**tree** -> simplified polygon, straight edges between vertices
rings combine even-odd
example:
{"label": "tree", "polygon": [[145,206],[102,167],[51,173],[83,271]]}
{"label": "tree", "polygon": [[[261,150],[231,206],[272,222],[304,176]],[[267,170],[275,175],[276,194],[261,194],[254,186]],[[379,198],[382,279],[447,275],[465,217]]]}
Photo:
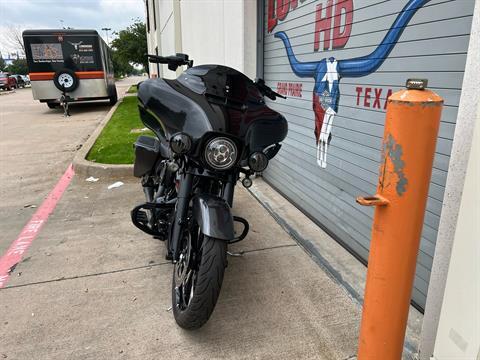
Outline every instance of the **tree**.
{"label": "tree", "polygon": [[0,71],[1,71],[5,70],[6,64],[0,52]]}
{"label": "tree", "polygon": [[13,60],[12,64],[7,66],[5,71],[15,74],[27,75],[28,73],[28,68],[26,59],[20,59],[22,58]]}
{"label": "tree", "polygon": [[132,63],[141,65],[148,70],[147,47],[146,24],[139,19],[136,19],[134,23],[125,29],[115,33],[118,37],[111,41],[112,48],[116,51],[118,57],[117,60],[121,60],[123,62]]}
{"label": "tree", "polygon": [[129,75],[133,73],[134,72],[134,68],[130,63],[119,56],[118,51],[119,50],[114,50],[111,55],[113,64],[114,72],[115,77],[118,78],[125,75]]}
{"label": "tree", "polygon": [[9,25],[6,32],[5,37],[4,39],[9,46],[16,51],[20,50],[21,55],[25,55],[25,49],[22,34],[20,27],[11,25]]}
{"label": "tree", "polygon": [[145,73],[145,69],[143,67],[139,68],[136,68],[134,67],[131,74],[133,75],[140,76],[144,73]]}

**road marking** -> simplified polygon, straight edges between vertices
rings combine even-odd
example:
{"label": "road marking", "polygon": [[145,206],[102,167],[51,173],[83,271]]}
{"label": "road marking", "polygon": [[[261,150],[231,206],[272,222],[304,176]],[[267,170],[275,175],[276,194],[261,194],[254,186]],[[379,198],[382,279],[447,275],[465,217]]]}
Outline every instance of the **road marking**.
{"label": "road marking", "polygon": [[72,164],[71,163],[56,185],[22,230],[16,240],[12,243],[7,251],[0,259],[0,288],[4,287],[13,269],[21,260],[24,254],[38,234],[52,212],[73,178],[74,172]]}

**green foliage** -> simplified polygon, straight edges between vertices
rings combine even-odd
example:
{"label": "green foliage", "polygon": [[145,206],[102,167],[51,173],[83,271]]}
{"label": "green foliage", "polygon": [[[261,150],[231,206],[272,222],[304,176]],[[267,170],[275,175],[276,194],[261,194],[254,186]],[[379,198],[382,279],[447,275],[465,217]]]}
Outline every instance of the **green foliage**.
{"label": "green foliage", "polygon": [[116,33],[117,37],[110,43],[118,55],[118,59],[122,59],[123,62],[133,63],[141,65],[146,69],[148,69],[147,49],[147,44],[146,27],[144,22],[140,21],[140,19],[136,19],[134,23],[123,30]]}
{"label": "green foliage", "polygon": [[5,70],[6,64],[2,56],[1,55],[0,53],[0,71],[4,71]]}
{"label": "green foliage", "polygon": [[128,89],[127,93],[137,93],[138,91],[137,85],[133,85]]}
{"label": "green foliage", "polygon": [[122,101],[96,141],[89,153],[87,157],[88,160],[100,163],[113,164],[132,164],[134,159],[134,153],[133,144],[140,135],[152,135],[151,131],[140,132],[144,127],[143,123],[141,122],[137,105],[137,100],[136,96],[126,96]]}
{"label": "green foliage", "polygon": [[28,68],[26,59],[15,59],[17,60],[13,60],[12,64],[7,66],[5,69],[8,72],[15,74],[27,75],[28,73]]}
{"label": "green foliage", "polygon": [[114,74],[115,78],[120,78],[121,76],[128,75],[134,73],[134,67],[127,61],[126,61],[118,55],[118,51],[114,50],[112,52],[112,59],[114,71]]}
{"label": "green foliage", "polygon": [[143,75],[144,72],[145,74],[145,71],[143,67],[139,68],[134,68],[132,72],[132,75],[136,75],[138,76]]}

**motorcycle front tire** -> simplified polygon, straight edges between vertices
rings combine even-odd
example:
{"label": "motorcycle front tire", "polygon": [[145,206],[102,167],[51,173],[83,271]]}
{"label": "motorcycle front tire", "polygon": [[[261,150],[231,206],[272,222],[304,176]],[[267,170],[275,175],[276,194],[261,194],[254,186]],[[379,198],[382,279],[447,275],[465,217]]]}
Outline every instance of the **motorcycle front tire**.
{"label": "motorcycle front tire", "polygon": [[193,296],[185,309],[180,309],[177,303],[175,290],[176,276],[176,270],[173,271],[172,288],[172,305],[174,317],[178,325],[183,328],[189,330],[198,329],[206,323],[212,314],[220,293],[227,261],[227,245],[225,241],[220,240],[205,236],[202,245],[202,253],[194,288]]}

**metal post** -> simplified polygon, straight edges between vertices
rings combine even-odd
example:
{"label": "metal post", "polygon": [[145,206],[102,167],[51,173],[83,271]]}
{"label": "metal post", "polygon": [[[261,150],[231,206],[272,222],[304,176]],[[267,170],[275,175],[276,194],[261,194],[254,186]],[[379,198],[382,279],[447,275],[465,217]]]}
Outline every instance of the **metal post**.
{"label": "metal post", "polygon": [[106,35],[106,42],[108,46],[110,46],[109,41],[109,39],[108,32],[112,29],[110,28],[105,27],[101,29],[104,31],[105,31]]}
{"label": "metal post", "polygon": [[407,89],[395,93],[389,97],[387,109],[383,145],[382,158],[376,195],[356,198],[359,204],[367,206],[376,206],[374,218],[359,343],[358,360],[387,359],[401,359],[413,282],[431,174],[437,136],[442,108],[443,99],[432,91],[426,90],[426,80],[408,80]]}

